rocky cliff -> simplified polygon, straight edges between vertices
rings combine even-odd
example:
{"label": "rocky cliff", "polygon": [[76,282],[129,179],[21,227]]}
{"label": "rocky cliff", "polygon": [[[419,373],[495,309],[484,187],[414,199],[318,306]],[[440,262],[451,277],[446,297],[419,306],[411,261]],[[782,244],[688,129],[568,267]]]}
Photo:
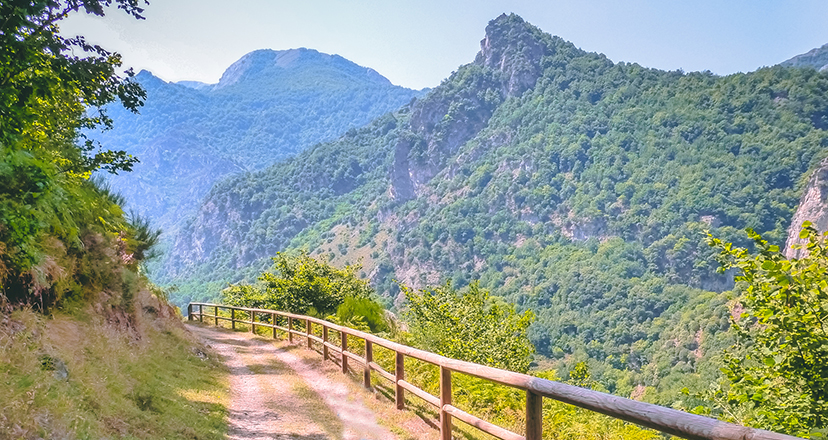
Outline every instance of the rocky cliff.
{"label": "rocky cliff", "polygon": [[818,48],[813,49],[806,53],[795,56],[781,63],[782,66],[797,67],[812,67],[818,70],[823,71],[828,70],[828,43]]}
{"label": "rocky cliff", "polygon": [[784,253],[787,258],[800,258],[806,255],[807,249],[793,249],[793,246],[805,243],[799,236],[803,222],[810,221],[817,230],[821,232],[828,231],[828,159],[824,159],[820,164],[818,168],[812,173],[807,185],[804,190],[799,206],[794,215],[788,233]]}
{"label": "rocky cliff", "polygon": [[457,152],[459,148],[486,127],[495,110],[508,98],[515,97],[534,87],[542,74],[541,59],[554,52],[553,37],[542,32],[516,15],[502,15],[488,24],[485,36],[480,43],[481,48],[473,63],[463,66],[439,87],[413,105],[408,133],[400,137],[395,147],[394,166],[390,171],[391,184],[390,193],[397,201],[403,202],[421,195],[423,186],[448,165],[446,160]]}

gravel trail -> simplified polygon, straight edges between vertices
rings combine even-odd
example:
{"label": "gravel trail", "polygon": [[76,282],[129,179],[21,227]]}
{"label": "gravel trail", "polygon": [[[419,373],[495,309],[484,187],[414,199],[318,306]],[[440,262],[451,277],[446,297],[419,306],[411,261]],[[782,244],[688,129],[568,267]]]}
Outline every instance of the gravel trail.
{"label": "gravel trail", "polygon": [[292,352],[303,348],[258,337],[248,333],[198,325],[188,325],[189,329],[221,355],[230,372],[230,393],[228,438],[233,440],[262,439],[327,440],[391,440],[397,437],[377,424],[376,417],[358,398],[351,395],[343,381],[348,379],[335,380],[312,366],[308,362]]}

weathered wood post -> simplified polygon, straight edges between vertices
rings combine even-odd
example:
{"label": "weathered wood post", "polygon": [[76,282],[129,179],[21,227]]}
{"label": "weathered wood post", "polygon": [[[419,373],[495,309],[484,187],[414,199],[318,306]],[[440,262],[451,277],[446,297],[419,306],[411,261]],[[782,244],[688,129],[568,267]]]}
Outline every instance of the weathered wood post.
{"label": "weathered wood post", "polygon": [[395,396],[396,408],[402,411],[405,407],[404,390],[399,382],[403,380],[405,376],[404,367],[404,354],[399,352],[395,352]]}
{"label": "weathered wood post", "polygon": [[371,369],[370,364],[373,360],[373,347],[372,342],[366,339],[365,342],[365,361],[363,376],[364,388],[371,390]]}
{"label": "weathered wood post", "polygon": [[306,331],[307,347],[308,349],[312,349],[312,340],[310,336],[312,332],[312,324],[310,320],[306,318]]}
{"label": "weathered wood post", "polygon": [[445,410],[445,406],[452,404],[451,379],[451,370],[450,370],[440,365],[440,426],[441,440],[451,440],[451,432],[452,426],[451,417]]}
{"label": "weathered wood post", "polygon": [[188,304],[187,312],[188,316],[188,321],[193,321],[193,315],[192,317],[193,311],[193,309],[192,304]]}
{"label": "weathered wood post", "polygon": [[234,331],[236,328],[236,323],[235,308],[231,308],[231,326]]}
{"label": "weathered wood post", "polygon": [[202,322],[203,324],[203,307],[200,303],[199,305],[199,322]]}
{"label": "weathered wood post", "polygon": [[542,396],[527,389],[526,394],[526,440],[542,440]]}
{"label": "weathered wood post", "polygon": [[219,307],[217,306],[214,307],[215,315],[215,325],[218,326],[219,322],[218,314],[219,310]]}
{"label": "weathered wood post", "polygon": [[273,340],[277,338],[276,317],[275,313],[271,313],[272,336]]}
{"label": "weathered wood post", "polygon": [[293,334],[291,333],[293,320],[291,317],[288,317],[288,339],[289,343],[293,343]]}
{"label": "weathered wood post", "polygon": [[347,374],[348,370],[348,359],[346,353],[348,347],[347,340],[347,335],[344,331],[340,331],[341,337],[341,351],[342,349],[341,358],[341,365],[343,373]]}
{"label": "weathered wood post", "polygon": [[329,359],[329,349],[327,345],[328,341],[328,328],[327,326],[323,324],[323,360],[326,361]]}
{"label": "weathered wood post", "polygon": [[255,334],[255,312],[251,310],[249,312],[251,323],[251,333]]}

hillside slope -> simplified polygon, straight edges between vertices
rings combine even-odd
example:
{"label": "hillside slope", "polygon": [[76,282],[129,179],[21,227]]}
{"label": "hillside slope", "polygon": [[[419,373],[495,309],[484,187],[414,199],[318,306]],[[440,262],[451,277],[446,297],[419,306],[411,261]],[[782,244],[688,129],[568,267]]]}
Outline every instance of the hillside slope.
{"label": "hillside slope", "polygon": [[284,249],[305,248],[338,264],[362,258],[367,276],[392,299],[397,291],[393,279],[415,286],[434,284],[449,276],[458,284],[477,279],[494,293],[538,314],[531,336],[539,352],[568,365],[577,360],[591,359],[610,392],[643,394],[646,386],[674,388],[679,381],[690,385],[703,374],[715,374],[700,367],[722,342],[722,330],[729,326],[727,300],[720,292],[731,286],[729,277],[715,274],[715,262],[704,241],[704,229],[730,242],[745,244],[744,227],[751,227],[781,246],[807,175],[828,153],[828,77],[813,70],[776,67],[722,77],[706,73],[666,72],[611,60],[544,33],[512,14],[491,21],[475,61],[462,67],[428,95],[330,143],[325,143],[265,170],[224,180],[212,188],[197,214],[177,236],[161,280],[181,286],[177,301],[213,295],[224,285],[251,276],[268,265],[267,257]]}
{"label": "hillside slope", "polygon": [[181,323],[181,315],[144,285],[134,293],[111,290],[82,303],[67,304],[47,316],[30,310],[18,310],[8,313],[4,304],[0,313],[0,394],[4,398],[0,409],[0,439],[74,439],[107,438],[151,439],[166,438],[223,439],[227,431],[228,375],[217,354],[198,341]]}
{"label": "hillside slope", "polygon": [[337,137],[350,128],[360,126],[418,96],[420,92],[393,85],[374,70],[359,66],[341,57],[303,48],[283,51],[260,50],[249,53],[228,68],[218,83],[211,85],[191,82],[167,83],[143,70],[135,78],[147,91],[147,99],[139,115],[113,108],[110,112],[116,128],[93,137],[104,144],[124,149],[141,159],[134,172],[111,178],[114,188],[125,196],[132,208],[149,217],[159,226],[169,230],[184,213],[193,210],[215,181],[230,174],[260,169],[316,143]]}

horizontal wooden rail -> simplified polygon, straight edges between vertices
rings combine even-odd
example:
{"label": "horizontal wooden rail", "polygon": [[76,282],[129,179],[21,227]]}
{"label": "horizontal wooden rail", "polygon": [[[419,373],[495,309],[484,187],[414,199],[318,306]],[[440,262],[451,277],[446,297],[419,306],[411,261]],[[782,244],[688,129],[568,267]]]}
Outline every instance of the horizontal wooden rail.
{"label": "horizontal wooden rail", "polygon": [[408,382],[404,380],[400,380],[396,382],[399,386],[437,408],[441,407],[439,398],[430,394],[423,390]]}
{"label": "horizontal wooden rail", "polygon": [[385,370],[379,365],[373,362],[369,362],[369,366],[371,370],[376,372],[382,377],[391,382],[396,382],[395,376]]}
{"label": "horizontal wooden rail", "polygon": [[451,405],[444,405],[443,410],[450,415],[459,419],[464,422],[500,439],[507,440],[525,440],[525,437],[514,433],[491,423],[482,420],[458,408]]}
{"label": "horizontal wooden rail", "polygon": [[[321,344],[325,360],[334,358],[329,355],[329,350],[336,353],[343,372],[348,372],[348,359],[358,362],[365,367],[365,385],[370,388],[370,370],[396,385],[395,398],[397,408],[404,409],[404,390],[439,408],[440,415],[441,440],[451,440],[452,417],[503,440],[542,440],[542,397],[550,398],[669,434],[693,440],[794,440],[799,438],[773,432],[746,427],[672,409],[514,372],[453,359],[393,342],[376,336],[313,317],[272,310],[238,307],[206,303],[189,303],[187,319],[203,321],[205,317],[214,319],[216,325],[220,320],[230,320],[234,329],[237,322],[250,325],[253,332],[257,326],[274,328],[287,333],[291,343],[294,336],[304,337],[310,349],[314,341]],[[462,373],[526,391],[527,396],[525,436],[512,432],[474,416],[451,405],[451,372]],[[408,356],[440,367],[440,396],[434,396],[404,380],[404,359]],[[388,372],[374,362],[371,356],[372,344],[394,351],[396,356],[394,373]],[[366,357],[362,357],[348,350],[348,335],[366,341]],[[339,332],[341,345],[337,346],[329,341],[329,329]],[[275,316],[287,317],[288,327],[284,328],[275,324]],[[310,328],[314,324],[321,326],[323,338],[313,335]],[[270,316],[272,323],[256,322],[256,315]],[[245,321],[236,318],[236,311],[246,312],[251,320]],[[295,321],[304,322],[305,331],[293,330]],[[219,316],[219,309],[230,310],[230,318]],[[214,314],[205,314],[205,308],[213,309]]]}

